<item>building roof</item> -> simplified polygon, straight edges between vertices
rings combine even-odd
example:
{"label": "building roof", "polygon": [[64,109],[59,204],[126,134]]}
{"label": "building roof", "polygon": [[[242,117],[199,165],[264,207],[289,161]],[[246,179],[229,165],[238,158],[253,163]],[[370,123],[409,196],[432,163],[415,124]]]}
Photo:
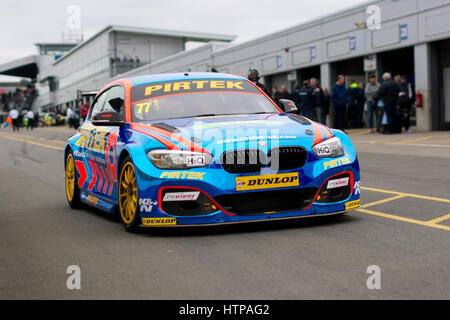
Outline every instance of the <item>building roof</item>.
{"label": "building roof", "polygon": [[58,63],[80,49],[88,43],[94,40],[102,34],[114,31],[119,32],[123,32],[135,34],[139,34],[168,37],[181,38],[187,41],[197,41],[201,42],[214,41],[221,41],[230,42],[236,39],[238,37],[235,35],[215,34],[211,33],[206,33],[183,31],[161,29],[149,28],[127,26],[117,25],[109,25],[95,34],[87,40],[81,43],[72,49],[55,62],[54,64]]}
{"label": "building roof", "polygon": [[10,61],[1,65],[0,66],[0,74],[13,76],[20,77],[24,77],[34,79],[36,78],[38,72],[37,63],[37,55],[31,55],[25,57]]}

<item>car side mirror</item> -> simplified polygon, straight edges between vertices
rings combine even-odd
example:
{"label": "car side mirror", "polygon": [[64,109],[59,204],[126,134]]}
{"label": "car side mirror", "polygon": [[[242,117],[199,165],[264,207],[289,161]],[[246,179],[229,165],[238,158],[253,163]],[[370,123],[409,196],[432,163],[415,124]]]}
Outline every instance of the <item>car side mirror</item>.
{"label": "car side mirror", "polygon": [[96,114],[92,117],[92,123],[97,126],[116,126],[123,127],[125,123],[123,119],[122,118],[121,114],[114,111],[103,111],[105,112],[100,112]]}
{"label": "car side mirror", "polygon": [[285,113],[297,113],[298,111],[298,109],[293,101],[285,99],[280,99],[279,102],[283,107]]}

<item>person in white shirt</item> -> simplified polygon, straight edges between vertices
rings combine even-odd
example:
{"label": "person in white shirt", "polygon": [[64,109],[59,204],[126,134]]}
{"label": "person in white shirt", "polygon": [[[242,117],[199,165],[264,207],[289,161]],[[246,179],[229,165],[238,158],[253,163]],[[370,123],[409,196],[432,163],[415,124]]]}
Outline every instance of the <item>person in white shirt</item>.
{"label": "person in white shirt", "polygon": [[69,127],[70,129],[73,125],[73,118],[74,114],[73,110],[69,107],[70,108],[67,108],[66,116],[67,116]]}
{"label": "person in white shirt", "polygon": [[31,128],[31,131],[34,127],[34,112],[31,110],[29,110],[26,114],[27,120],[28,118],[28,123],[27,130]]}
{"label": "person in white shirt", "polygon": [[19,131],[19,122],[18,124],[19,112],[14,108],[10,111],[9,116],[11,117],[13,124],[13,131]]}

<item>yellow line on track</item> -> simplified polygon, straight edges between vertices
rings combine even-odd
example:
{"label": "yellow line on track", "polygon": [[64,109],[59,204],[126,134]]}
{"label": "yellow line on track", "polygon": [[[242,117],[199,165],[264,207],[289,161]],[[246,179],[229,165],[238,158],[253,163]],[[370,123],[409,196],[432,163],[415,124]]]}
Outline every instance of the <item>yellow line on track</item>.
{"label": "yellow line on track", "polygon": [[419,142],[428,140],[432,137],[430,136],[426,136],[428,137],[425,137],[414,139],[405,140],[397,141],[389,143],[390,144],[399,144],[406,143]]}
{"label": "yellow line on track", "polygon": [[366,204],[360,207],[362,208],[366,208],[382,204],[406,197],[405,195],[397,195],[397,196],[390,198],[374,202]]}
{"label": "yellow line on track", "polygon": [[427,227],[449,231],[450,231],[450,227],[449,226],[439,225],[435,223],[432,223],[428,221],[422,221],[414,219],[407,218],[394,215],[387,214],[370,210],[366,209],[358,209],[357,211],[364,213],[381,217],[399,221],[406,222],[410,223]]}
{"label": "yellow line on track", "polygon": [[446,220],[450,219],[450,214],[443,216],[426,222],[433,224],[437,224]]}
{"label": "yellow line on track", "polygon": [[0,132],[0,134],[2,134],[11,137],[22,137],[31,139],[36,140],[46,141],[48,142],[64,144],[65,146],[65,141],[52,139],[46,139],[48,138],[29,136],[30,135],[13,134],[4,132]]}
{"label": "yellow line on track", "polygon": [[14,137],[7,135],[3,133],[0,133],[0,137],[2,137],[6,139],[17,141],[24,142],[35,145],[40,146],[46,148],[52,149],[60,151],[64,150],[64,147],[55,146],[41,143],[22,138],[19,138],[19,136]]}
{"label": "yellow line on track", "polygon": [[365,130],[363,131],[354,133],[350,133],[347,135],[352,136],[357,136],[367,134],[371,132],[371,130]]}
{"label": "yellow line on track", "polygon": [[397,195],[402,195],[402,196],[415,198],[433,201],[439,202],[450,203],[450,199],[446,199],[434,197],[425,196],[414,194],[400,192],[388,190],[373,188],[365,187],[361,187],[362,190],[371,191],[375,192],[382,193]]}

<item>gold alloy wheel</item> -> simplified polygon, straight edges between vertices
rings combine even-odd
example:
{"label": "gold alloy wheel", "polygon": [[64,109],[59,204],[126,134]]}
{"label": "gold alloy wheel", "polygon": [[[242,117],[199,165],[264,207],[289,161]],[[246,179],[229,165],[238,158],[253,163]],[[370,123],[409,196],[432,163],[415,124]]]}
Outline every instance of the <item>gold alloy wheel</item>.
{"label": "gold alloy wheel", "polygon": [[74,160],[72,154],[69,154],[67,157],[66,164],[65,177],[66,191],[66,195],[69,202],[73,201],[75,190],[75,175]]}
{"label": "gold alloy wheel", "polygon": [[138,194],[137,189],[136,178],[134,168],[131,162],[127,162],[122,169],[119,182],[119,203],[120,213],[123,220],[125,224],[131,224],[134,218],[136,211],[138,200]]}

